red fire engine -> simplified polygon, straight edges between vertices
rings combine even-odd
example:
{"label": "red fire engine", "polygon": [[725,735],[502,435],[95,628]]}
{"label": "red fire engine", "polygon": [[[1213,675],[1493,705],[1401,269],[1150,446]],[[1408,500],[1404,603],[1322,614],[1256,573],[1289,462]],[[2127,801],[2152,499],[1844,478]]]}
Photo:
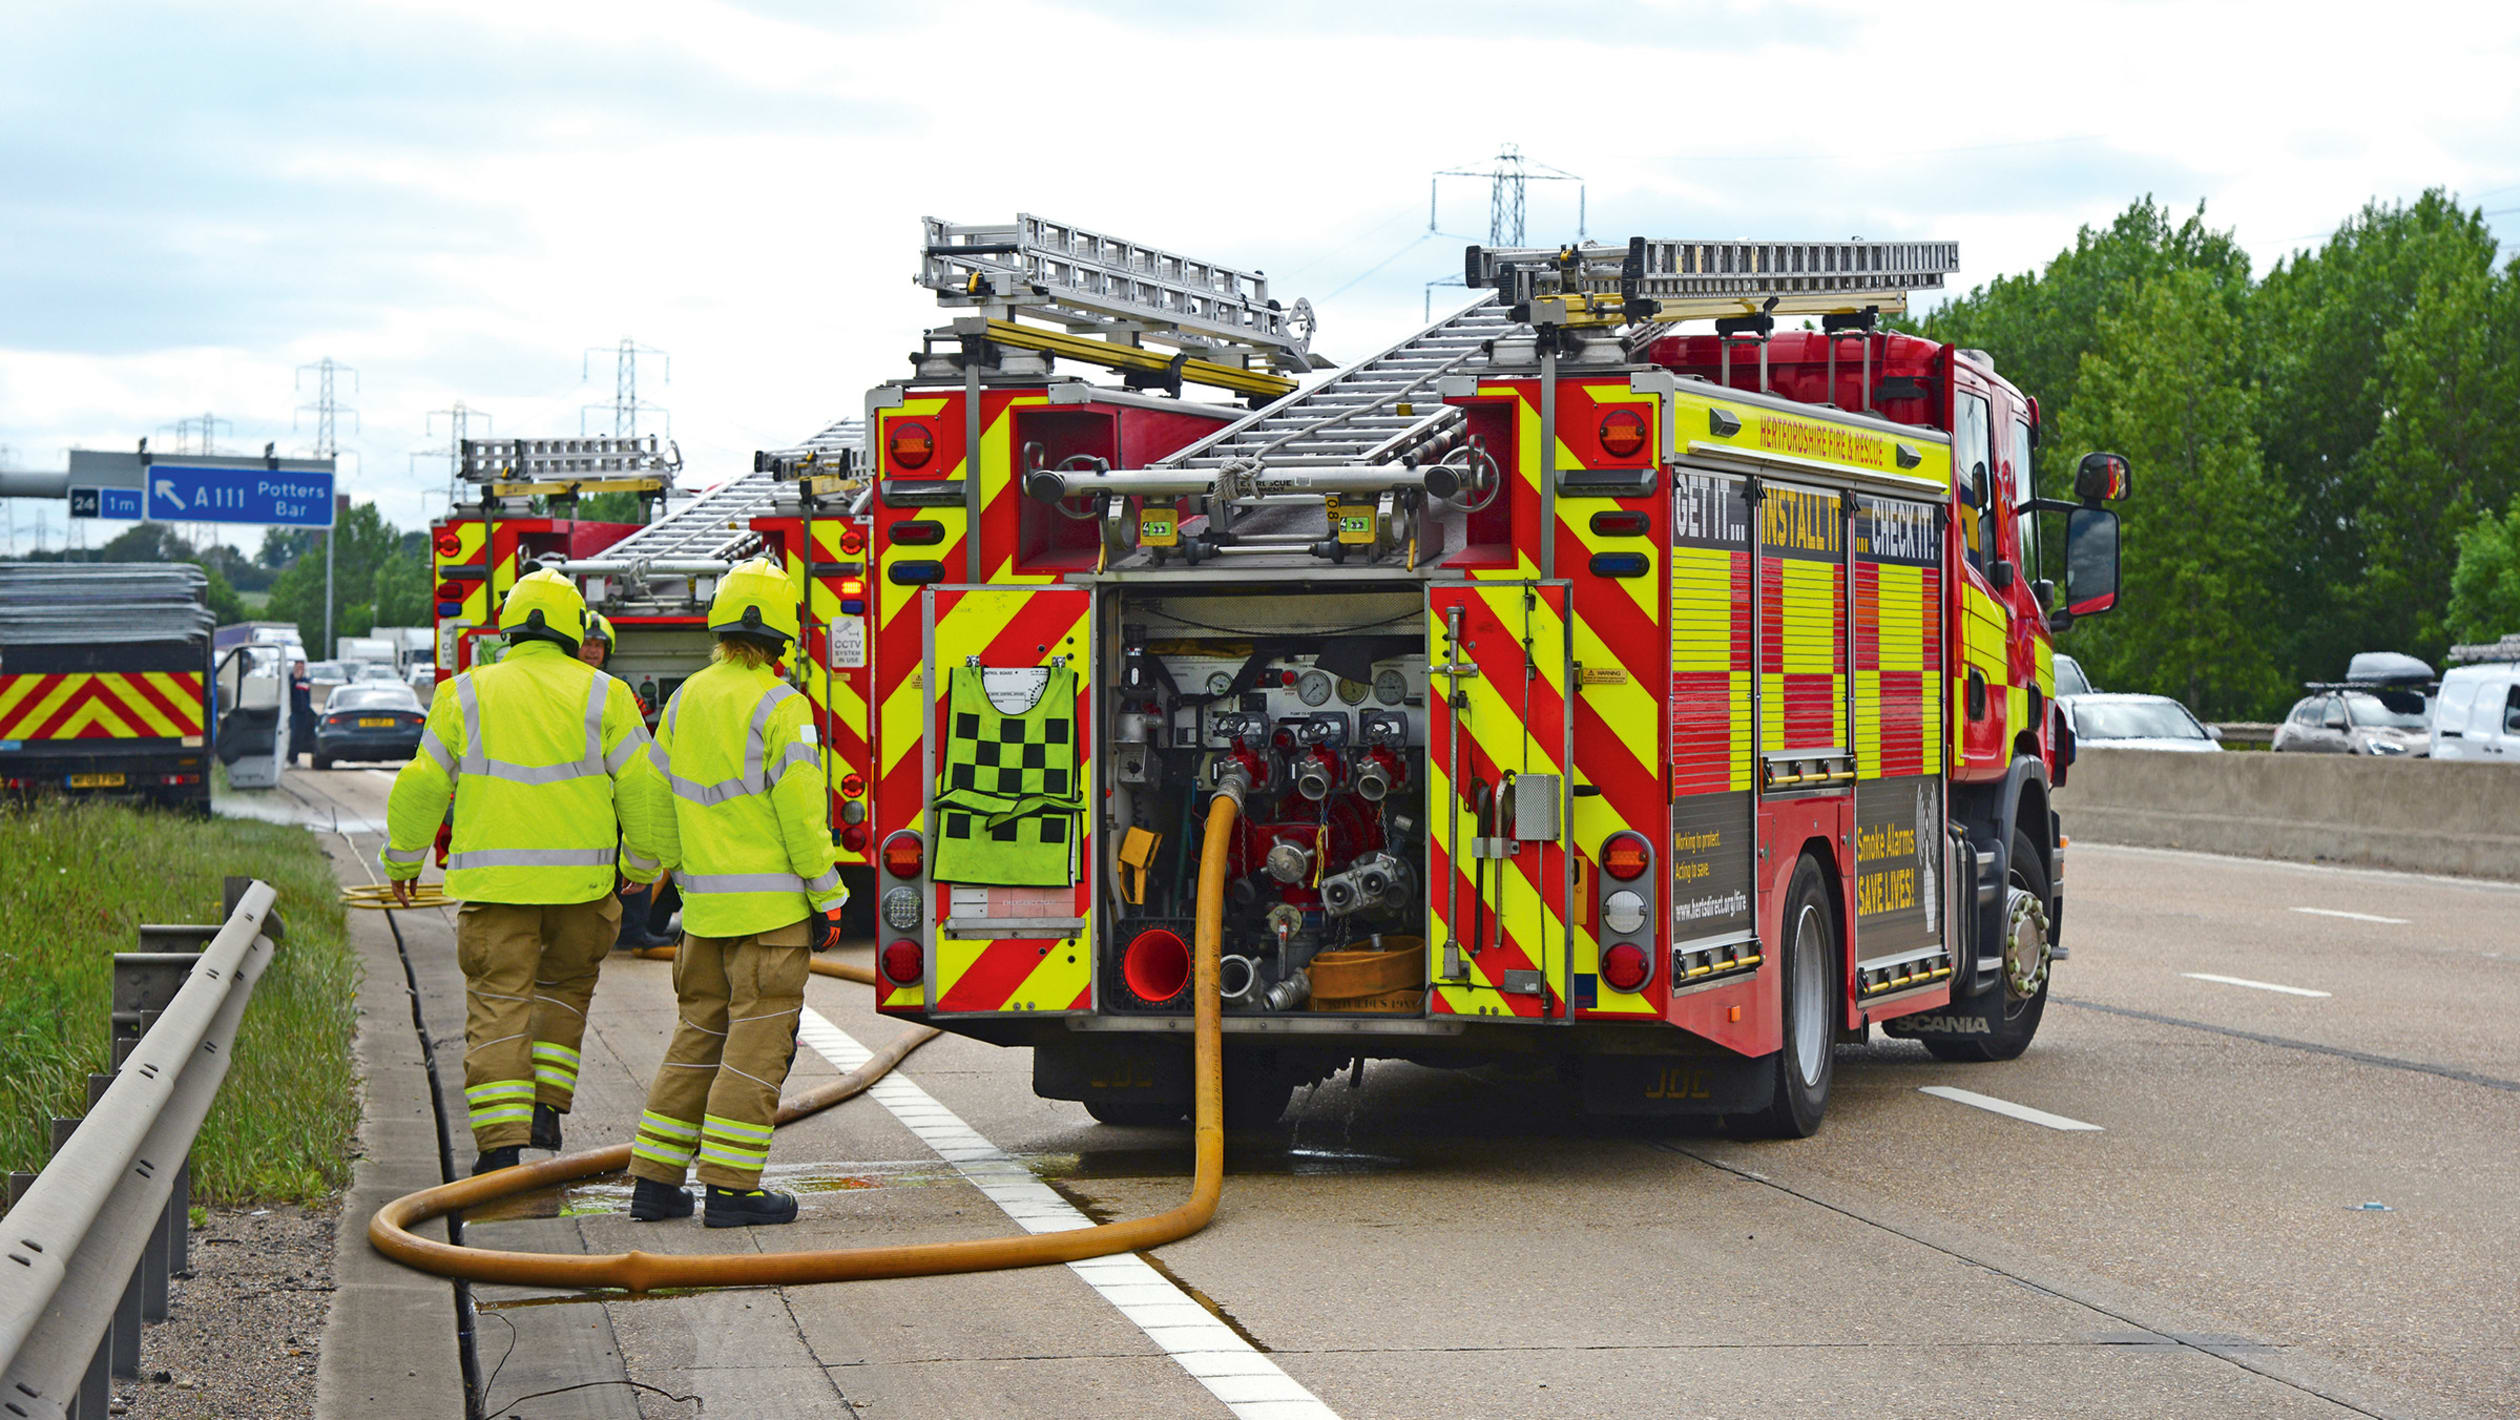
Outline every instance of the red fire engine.
{"label": "red fire engine", "polygon": [[[1561,1056],[1598,1110],[1716,1114],[1757,1133],[1809,1134],[1828,1100],[1832,1046],[1878,1025],[1952,1060],[2016,1057],[2038,1029],[2062,920],[2064,840],[2050,798],[2072,755],[2051,695],[2051,632],[2114,604],[2123,459],[2086,455],[2067,501],[2032,496],[2039,411],[1978,353],[1878,329],[1878,318],[1957,267],[1944,242],[1656,242],[1468,253],[1469,304],[1398,344],[1244,414],[1051,378],[1048,356],[1096,361],[1156,382],[1229,381],[1309,359],[1258,277],[1025,216],[1010,227],[929,226],[923,281],[970,314],[930,336],[913,377],[869,396],[882,1010],[1035,1053],[1035,1090],[1117,1123],[1177,1120],[1189,1106],[1188,1000],[1198,812],[1221,783],[1246,786],[1223,894],[1227,1108],[1243,1122],[1275,1118],[1295,1087],[1369,1056],[1461,1065],[1510,1054]],[[2065,593],[2038,576],[2037,513],[2062,514]]]}
{"label": "red fire engine", "polygon": [[[753,469],[685,501],[674,502],[680,457],[653,437],[477,440],[462,444],[459,470],[470,497],[434,526],[439,679],[464,671],[495,638],[495,607],[517,577],[546,566],[573,576],[616,634],[607,668],[636,691],[651,725],[681,681],[707,664],[710,639],[702,623],[717,577],[747,557],[770,557],[786,567],[799,587],[803,640],[783,669],[813,703],[830,792],[833,839],[860,917],[872,904],[869,788],[867,526],[858,421],[844,419],[791,450],[756,455]],[[591,522],[575,517],[580,497],[609,492],[636,493],[647,518],[637,523]]]}

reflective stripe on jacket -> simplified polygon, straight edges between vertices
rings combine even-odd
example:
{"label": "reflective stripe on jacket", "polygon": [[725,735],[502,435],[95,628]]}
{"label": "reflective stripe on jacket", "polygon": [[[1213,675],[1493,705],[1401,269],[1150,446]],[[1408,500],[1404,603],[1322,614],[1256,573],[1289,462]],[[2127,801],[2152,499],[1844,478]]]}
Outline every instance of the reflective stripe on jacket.
{"label": "reflective stripe on jacket", "polygon": [[651,754],[671,793],[674,840],[666,854],[683,899],[683,927],[692,934],[716,937],[744,936],[783,927],[844,902],[829,825],[829,793],[809,701],[768,669],[717,661],[684,682],[667,704]]}
{"label": "reflective stripe on jacket", "polygon": [[397,775],[388,806],[389,842],[380,855],[390,878],[417,876],[452,797],[453,829],[445,881],[450,898],[528,905],[593,901],[612,891],[616,874],[640,882],[655,881],[665,866],[672,825],[664,788],[647,758],[649,741],[633,696],[625,684],[588,666],[552,642],[530,641],[513,646],[499,662],[457,675],[434,696],[416,755]]}

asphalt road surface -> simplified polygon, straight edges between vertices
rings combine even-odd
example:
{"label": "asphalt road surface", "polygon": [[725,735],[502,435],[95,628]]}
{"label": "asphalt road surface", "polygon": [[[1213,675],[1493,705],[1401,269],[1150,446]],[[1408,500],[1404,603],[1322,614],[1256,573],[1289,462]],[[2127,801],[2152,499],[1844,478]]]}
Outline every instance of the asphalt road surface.
{"label": "asphalt road surface", "polygon": [[[493,1416],[1505,1416],[2511,1416],[2520,1403],[2520,887],[2077,844],[2069,854],[2068,960],[2034,1049],[2009,1065],[1950,1066],[1901,1041],[1842,1047],[1827,1126],[1813,1140],[1774,1144],[1583,1119],[1553,1078],[1382,1063],[1303,1093],[1278,1129],[1233,1137],[1223,1206],[1209,1230],[1147,1258],[971,1277],[629,1299],[479,1289],[477,1347]],[[805,1222],[760,1234],[630,1222],[618,1178],[527,1199],[469,1227],[472,1244],[570,1251],[786,1248],[987,1236],[1017,1231],[1009,1206],[1050,1228],[1063,1206],[1103,1219],[1169,1207],[1187,1186],[1187,1132],[1096,1126],[1078,1106],[1033,1098],[1027,1056],[948,1036],[915,1055],[893,1085],[779,1133],[772,1182],[803,1193]],[[596,1001],[571,1146],[625,1139],[674,1017],[666,963],[611,964]],[[905,1028],[875,1016],[863,988],[816,979],[796,1080],[822,1079]],[[359,769],[289,775],[291,798],[371,848],[388,776]],[[445,977],[452,914],[398,913],[411,953]],[[442,991],[428,1003],[433,1035],[460,1038],[460,1007]]]}

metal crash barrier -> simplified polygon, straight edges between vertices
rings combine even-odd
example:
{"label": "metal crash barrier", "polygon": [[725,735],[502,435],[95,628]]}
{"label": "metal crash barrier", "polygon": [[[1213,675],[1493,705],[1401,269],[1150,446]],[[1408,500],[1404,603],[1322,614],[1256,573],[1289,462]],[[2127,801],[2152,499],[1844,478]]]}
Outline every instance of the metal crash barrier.
{"label": "metal crash barrier", "polygon": [[226,880],[227,920],[216,926],[141,926],[137,951],[116,954],[111,1023],[114,1073],[90,1076],[90,1108],[84,1119],[54,1121],[54,1157],[20,1189],[12,1178],[14,1204],[0,1222],[0,1416],[12,1420],[101,1420],[109,1414],[111,1378],[139,1376],[140,1326],[167,1315],[169,1278],[186,1274],[190,1198],[188,1161],[193,1141],[229,1068],[231,1048],[249,999],[283,932],[270,884],[242,878]]}

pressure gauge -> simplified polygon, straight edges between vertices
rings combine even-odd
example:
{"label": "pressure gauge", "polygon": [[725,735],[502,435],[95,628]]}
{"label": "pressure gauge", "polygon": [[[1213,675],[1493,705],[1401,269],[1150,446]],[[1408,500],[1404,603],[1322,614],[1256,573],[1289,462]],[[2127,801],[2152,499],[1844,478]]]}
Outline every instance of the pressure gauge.
{"label": "pressure gauge", "polygon": [[1233,677],[1228,673],[1220,671],[1210,674],[1206,683],[1210,694],[1221,695],[1229,691],[1233,683]]}
{"label": "pressure gauge", "polygon": [[1400,705],[1408,695],[1408,683],[1404,675],[1396,669],[1385,669],[1376,674],[1372,687],[1375,697],[1384,705]]}
{"label": "pressure gauge", "polygon": [[1337,696],[1343,704],[1350,706],[1361,705],[1368,697],[1371,689],[1368,683],[1340,677],[1337,682]]}
{"label": "pressure gauge", "polygon": [[1299,697],[1306,706],[1319,707],[1329,702],[1333,692],[1333,678],[1326,672],[1317,669],[1304,672],[1299,678],[1296,686]]}

